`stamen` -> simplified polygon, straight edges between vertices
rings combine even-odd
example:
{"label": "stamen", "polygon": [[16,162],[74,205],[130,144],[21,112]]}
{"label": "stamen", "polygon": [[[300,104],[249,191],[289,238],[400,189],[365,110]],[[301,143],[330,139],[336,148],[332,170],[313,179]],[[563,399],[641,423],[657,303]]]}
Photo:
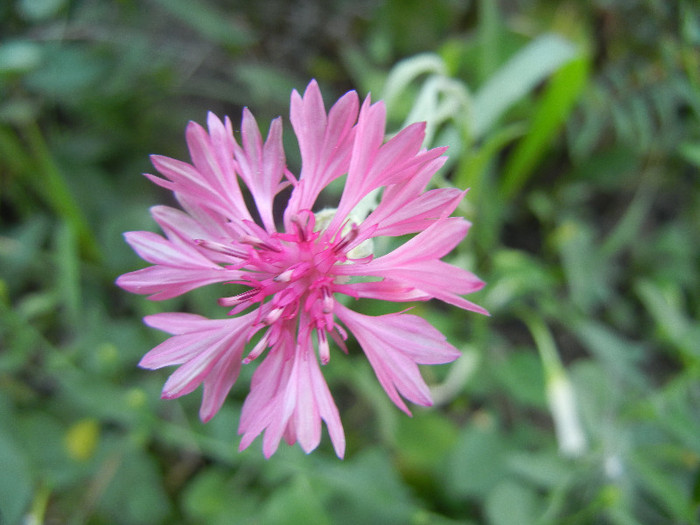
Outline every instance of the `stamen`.
{"label": "stamen", "polygon": [[237,247],[213,241],[202,239],[194,239],[194,243],[203,248],[237,258],[244,259],[248,257],[248,252]]}
{"label": "stamen", "polygon": [[328,288],[324,287],[322,291],[323,295],[322,304],[322,312],[325,314],[329,314],[333,312],[335,302],[333,296]]}
{"label": "stamen", "polygon": [[281,316],[284,311],[284,308],[279,308],[279,307],[272,310],[263,318],[261,322],[266,325],[269,326],[275,323]]}
{"label": "stamen", "polygon": [[318,347],[320,360],[322,365],[324,365],[328,363],[330,359],[330,353],[328,340],[324,329],[317,329]]}
{"label": "stamen", "polygon": [[223,297],[218,299],[218,303],[220,306],[227,307],[235,306],[244,302],[251,300],[254,296],[258,294],[260,290],[256,288],[251,289],[236,295],[228,297]]}
{"label": "stamen", "polygon": [[[307,216],[306,223],[302,222],[303,220],[299,215],[295,215],[290,218],[291,222],[295,225],[299,238],[301,242],[307,242],[309,239],[308,232],[314,230],[315,220],[314,215],[310,212],[306,211],[305,215]],[[300,213],[304,213],[303,209]]]}
{"label": "stamen", "polygon": [[299,217],[293,216],[292,221],[296,227],[297,231],[297,233],[301,241],[302,242],[306,242],[307,240],[306,230],[305,229],[298,218]]}
{"label": "stamen", "polygon": [[294,272],[294,268],[291,268],[281,273],[273,278],[273,281],[280,283],[286,283],[290,282]]}
{"label": "stamen", "polygon": [[266,348],[267,348],[270,337],[270,329],[264,335],[258,342],[248,355],[242,360],[243,364],[247,364],[251,362],[261,355]]}
{"label": "stamen", "polygon": [[335,342],[345,354],[348,354],[348,350],[344,340],[348,339],[347,338],[347,334],[339,325],[335,325],[333,330],[329,332],[331,336]]}
{"label": "stamen", "polygon": [[246,234],[241,237],[240,242],[244,244],[248,244],[258,248],[262,248],[279,253],[282,251],[280,248],[275,246],[270,243],[259,238],[248,234]]}
{"label": "stamen", "polygon": [[346,340],[347,340],[348,336],[347,332],[340,326],[336,324],[335,327],[335,329],[342,339],[343,341]]}
{"label": "stamen", "polygon": [[338,253],[345,250],[346,247],[356,239],[359,233],[359,229],[356,224],[352,223],[350,231],[333,247],[333,251],[337,254]]}
{"label": "stamen", "polygon": [[292,241],[303,243],[314,241],[319,236],[315,234],[314,226],[315,228],[316,220],[314,214],[309,210],[305,209],[298,212],[298,213],[291,216],[289,220],[294,226],[295,234],[291,234],[292,236],[297,235]]}
{"label": "stamen", "polygon": [[299,183],[295,176],[293,174],[289,169],[285,168],[284,174],[287,179],[292,186],[296,187]]}

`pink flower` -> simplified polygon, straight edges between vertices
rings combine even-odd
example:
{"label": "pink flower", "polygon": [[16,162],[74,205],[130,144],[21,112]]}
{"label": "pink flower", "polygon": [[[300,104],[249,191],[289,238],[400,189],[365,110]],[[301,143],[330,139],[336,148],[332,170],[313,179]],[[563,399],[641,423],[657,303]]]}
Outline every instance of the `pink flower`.
{"label": "pink flower", "polygon": [[[241,125],[241,145],[234,140],[232,122],[208,115],[208,131],[195,123],[188,124],[186,136],[193,164],[153,155],[153,164],[164,178],[146,174],[151,181],[174,192],[184,211],[158,205],[151,212],[166,238],[150,232],[128,232],[125,239],[141,257],[154,265],[120,276],[116,284],[131,292],[150,295],[152,299],[168,299],[209,283],[238,284],[239,293],[219,299],[220,305],[230,308],[230,318],[211,320],[194,314],[166,313],[146,316],[145,323],[173,335],[144,356],[139,366],[150,369],[179,365],[164,386],[162,397],[170,399],[187,394],[204,384],[200,418],[206,422],[220,409],[242,366],[267,353],[253,375],[250,392],[244,404],[239,429],[242,450],[263,432],[263,452],[267,458],[275,452],[282,437],[291,445],[297,441],[307,453],[319,446],[323,419],[338,457],[344,456],[345,440],[340,416],[319,367],[330,360],[330,338],[345,352],[346,329],[354,334],[387,394],[402,411],[411,414],[401,397],[421,406],[431,405],[431,396],[417,365],[448,363],[460,355],[428,321],[404,312],[372,317],[352,311],[341,296],[400,302],[423,301],[436,298],[464,309],[487,312],[460,296],[480,289],[484,283],[471,273],[441,261],[466,235],[469,224],[463,218],[449,217],[465,194],[457,189],[425,189],[430,177],[443,165],[445,148],[421,149],[425,124],[412,124],[385,143],[385,108],[382,102],[372,104],[368,96],[361,107],[356,92],[348,92],[326,113],[317,82],[311,81],[303,96],[292,92],[290,119],[299,143],[302,165],[298,180],[286,169],[280,118],[274,120],[264,143],[253,115],[245,108]],[[344,174],[348,174],[337,209],[312,212],[323,189]],[[390,253],[375,258],[372,252],[373,237],[418,234]],[[291,193],[282,218],[276,221],[274,201],[280,191],[291,184]],[[255,204],[254,213],[246,206],[239,180],[245,184]],[[381,187],[381,197],[372,212],[363,211]]]}

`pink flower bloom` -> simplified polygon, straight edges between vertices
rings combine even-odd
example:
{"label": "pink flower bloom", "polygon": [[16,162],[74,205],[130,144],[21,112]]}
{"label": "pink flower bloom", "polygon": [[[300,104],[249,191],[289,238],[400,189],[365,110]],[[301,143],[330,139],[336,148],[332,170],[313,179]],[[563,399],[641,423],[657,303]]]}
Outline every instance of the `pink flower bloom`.
{"label": "pink flower bloom", "polygon": [[[348,92],[326,113],[317,82],[311,81],[302,98],[295,90],[291,98],[291,122],[300,146],[302,165],[298,180],[286,169],[280,118],[273,121],[264,143],[254,117],[246,108],[243,113],[240,144],[234,139],[232,123],[209,114],[208,131],[191,122],[185,132],[193,164],[153,155],[152,162],[163,177],[146,175],[155,183],[173,191],[185,212],[159,205],[151,210],[166,238],[150,232],[128,232],[125,239],[140,256],[154,266],[121,275],[116,284],[131,292],[150,295],[152,299],[168,299],[209,283],[238,284],[239,293],[221,298],[219,304],[231,309],[229,318],[212,320],[186,313],[163,313],[145,317],[146,323],[173,336],[147,353],[139,365],[149,369],[180,365],[164,385],[162,397],[170,399],[187,394],[204,384],[200,418],[206,422],[219,410],[243,366],[267,352],[253,376],[250,392],[244,404],[239,429],[242,450],[262,433],[265,457],[274,454],[282,437],[290,444],[298,442],[307,453],[319,446],[323,419],[338,457],[344,456],[345,440],[339,414],[319,367],[330,360],[330,338],[345,352],[346,329],[354,334],[387,394],[400,409],[411,414],[401,397],[421,406],[431,405],[431,396],[417,365],[449,363],[460,355],[428,321],[404,312],[374,317],[352,311],[341,296],[399,302],[420,301],[436,298],[464,309],[483,313],[487,312],[460,296],[480,289],[484,283],[471,273],[440,260],[465,237],[469,224],[463,218],[449,217],[465,194],[457,189],[425,189],[430,178],[443,165],[445,148],[423,149],[424,123],[411,125],[385,143],[385,108],[382,102],[372,104],[368,96],[361,107],[356,92]],[[337,210],[312,211],[324,187],[347,173],[345,185]],[[373,237],[418,234],[386,255],[375,258],[372,252]],[[274,197],[291,184],[291,195],[279,223],[275,219]],[[255,204],[254,215],[245,204],[239,180],[245,184]],[[370,214],[362,211],[381,187],[381,198]]]}

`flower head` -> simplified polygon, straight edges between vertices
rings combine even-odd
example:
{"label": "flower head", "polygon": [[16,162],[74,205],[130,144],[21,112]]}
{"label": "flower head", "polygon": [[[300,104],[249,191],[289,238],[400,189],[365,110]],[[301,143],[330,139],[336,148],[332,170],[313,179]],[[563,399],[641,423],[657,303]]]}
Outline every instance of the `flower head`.
{"label": "flower head", "polygon": [[[319,367],[331,359],[331,340],[344,352],[349,330],[362,348],[387,394],[400,409],[411,414],[401,397],[419,405],[431,405],[430,393],[416,365],[448,363],[460,354],[428,321],[404,312],[372,317],[355,312],[339,300],[342,295],[398,302],[421,301],[436,298],[464,309],[487,312],[460,296],[480,289],[484,283],[471,273],[440,260],[465,237],[469,224],[463,218],[449,217],[465,194],[458,189],[426,189],[427,183],[444,162],[444,148],[423,149],[424,123],[410,125],[385,143],[385,106],[367,98],[361,107],[356,92],[348,92],[326,113],[318,85],[312,80],[303,96],[292,92],[290,119],[299,143],[302,163],[298,179],[286,168],[280,119],[274,119],[264,142],[254,118],[246,108],[243,113],[240,145],[234,138],[232,123],[209,114],[208,130],[190,122],[186,134],[192,164],[154,155],[151,162],[162,176],[145,175],[155,183],[173,191],[184,211],[158,205],[151,210],[165,237],[146,231],[126,233],[126,240],[139,255],[154,266],[121,275],[116,284],[131,292],[150,295],[152,299],[167,299],[211,283],[238,284],[238,293],[220,298],[219,304],[230,309],[228,319],[210,319],[187,313],[165,313],[147,316],[144,322],[173,336],[147,353],[139,364],[150,369],[180,365],[164,385],[162,398],[178,398],[204,384],[200,418],[206,422],[216,414],[245,364],[259,359],[243,409],[239,429],[242,450],[263,432],[263,452],[267,458],[275,452],[283,436],[290,445],[297,441],[307,453],[319,445],[323,419],[338,457],[344,455],[345,439],[339,414]],[[321,191],[344,174],[347,180],[336,210],[313,211]],[[372,238],[416,234],[410,241],[382,256],[372,254]],[[274,198],[289,185],[292,191],[281,219],[275,220]],[[240,183],[246,186],[255,205],[253,211],[246,205]],[[365,204],[382,192],[374,208]]]}

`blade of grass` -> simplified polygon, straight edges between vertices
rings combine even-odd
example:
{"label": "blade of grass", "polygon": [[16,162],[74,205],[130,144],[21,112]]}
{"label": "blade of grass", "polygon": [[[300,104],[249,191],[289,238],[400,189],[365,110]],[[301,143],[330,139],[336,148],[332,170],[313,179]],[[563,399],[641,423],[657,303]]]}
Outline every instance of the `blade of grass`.
{"label": "blade of grass", "polygon": [[253,43],[257,39],[251,30],[238,23],[234,17],[230,16],[213,6],[201,1],[195,3],[184,0],[157,0],[158,4],[166,11],[194,29],[210,41],[233,47],[244,47]]}
{"label": "blade of grass", "polygon": [[576,396],[573,386],[563,365],[552,334],[542,318],[528,311],[523,311],[521,317],[529,329],[534,340],[544,369],[546,394],[556,433],[560,452],[563,456],[574,457],[581,456],[587,449],[586,439],[581,424]]}
{"label": "blade of grass", "polygon": [[[36,172],[40,177],[39,190],[55,213],[66,221],[76,234],[81,251],[84,257],[90,261],[97,262],[102,258],[97,242],[86,218],[70,191],[67,184],[51,154],[41,132],[36,124],[30,124],[24,128],[24,134],[28,144],[30,152],[36,163]],[[33,173],[31,172],[23,172],[28,176]]]}
{"label": "blade of grass", "polygon": [[74,229],[64,222],[59,227],[55,235],[55,256],[57,264],[57,275],[56,284],[60,299],[64,306],[68,326],[77,327],[80,319],[80,272],[79,251]]}
{"label": "blade of grass", "polygon": [[555,73],[537,105],[527,134],[519,143],[507,161],[503,171],[505,175],[501,187],[501,192],[505,199],[509,199],[525,184],[540,160],[548,150],[550,144],[566,121],[588,80],[589,66],[589,59],[584,56],[568,63]]}
{"label": "blade of grass", "polygon": [[475,194],[477,194],[488,165],[503,148],[509,143],[524,134],[526,130],[524,124],[516,123],[500,129],[489,137],[477,150],[461,156],[461,159],[457,169],[454,184],[460,188],[469,188],[472,193],[471,198],[475,198]]}
{"label": "blade of grass", "polygon": [[500,17],[498,2],[491,0],[481,0],[478,5],[478,12],[479,22],[478,27],[479,51],[479,79],[483,82],[495,72],[498,66],[500,50],[501,30],[502,23]]}
{"label": "blade of grass", "polygon": [[649,214],[657,193],[656,180],[661,178],[660,173],[650,170],[649,175],[644,178],[636,192],[634,197],[622,216],[609,234],[605,238],[600,249],[601,257],[611,258],[636,241]]}
{"label": "blade of grass", "polygon": [[25,193],[20,185],[13,184],[13,179],[17,179],[23,173],[33,173],[33,160],[25,153],[23,145],[15,133],[10,129],[0,125],[0,173],[2,176],[2,184],[0,184],[0,195],[6,191],[5,199],[13,203],[13,206],[21,211],[24,210],[29,214],[33,208],[33,199],[27,195]]}
{"label": "blade of grass", "polygon": [[576,57],[577,51],[570,42],[556,35],[546,34],[532,41],[502,66],[480,89],[474,97],[474,109],[472,125],[472,133],[475,138],[485,135],[496,123],[503,113],[526,95],[542,81],[565,64]]}

